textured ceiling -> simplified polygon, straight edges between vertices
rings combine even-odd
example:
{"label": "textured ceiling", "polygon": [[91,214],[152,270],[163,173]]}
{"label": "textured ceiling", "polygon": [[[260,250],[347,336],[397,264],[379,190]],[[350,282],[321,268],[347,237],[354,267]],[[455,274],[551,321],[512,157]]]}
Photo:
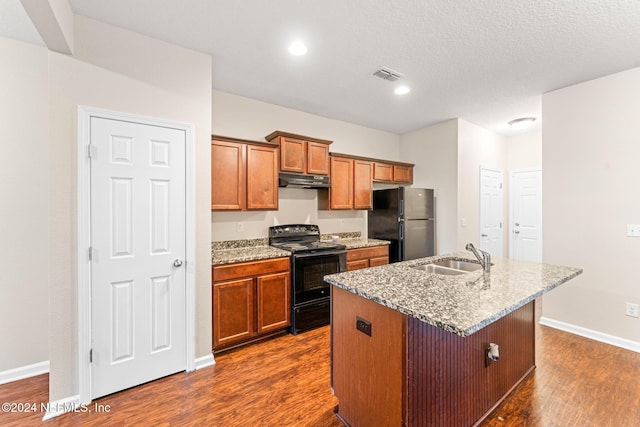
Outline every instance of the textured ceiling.
{"label": "textured ceiling", "polygon": [[[399,134],[457,117],[506,135],[512,134],[506,123],[511,119],[532,115],[540,118],[542,93],[576,83],[640,66],[640,1],[586,0],[499,0],[331,0],[315,1],[293,0],[69,0],[76,13],[213,55],[213,88],[280,105]],[[393,95],[395,84],[371,76],[382,64],[407,75],[400,81],[413,89],[407,96]],[[295,38],[304,40],[310,50],[305,57],[293,57],[287,51],[287,46]]]}

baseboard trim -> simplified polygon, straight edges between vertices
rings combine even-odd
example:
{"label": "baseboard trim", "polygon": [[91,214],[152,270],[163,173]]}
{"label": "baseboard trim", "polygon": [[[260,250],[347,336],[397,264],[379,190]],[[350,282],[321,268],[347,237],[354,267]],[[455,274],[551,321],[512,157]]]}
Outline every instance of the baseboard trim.
{"label": "baseboard trim", "polygon": [[51,419],[69,412],[73,412],[79,410],[79,407],[81,412],[87,412],[87,408],[86,405],[82,406],[80,400],[80,395],[75,395],[70,397],[47,403],[47,410],[43,418],[43,422],[44,421]]}
{"label": "baseboard trim", "polygon": [[50,368],[48,359],[47,361],[40,362],[33,364],[0,372],[0,385],[19,380],[31,377],[42,374],[48,373]]}
{"label": "baseboard trim", "polygon": [[577,335],[597,341],[640,353],[640,343],[630,340],[592,330],[567,323],[544,317],[541,317],[540,322],[541,325],[547,326]]}
{"label": "baseboard trim", "polygon": [[206,355],[195,359],[195,370],[197,370],[211,366],[215,365],[216,362],[212,353],[210,353]]}

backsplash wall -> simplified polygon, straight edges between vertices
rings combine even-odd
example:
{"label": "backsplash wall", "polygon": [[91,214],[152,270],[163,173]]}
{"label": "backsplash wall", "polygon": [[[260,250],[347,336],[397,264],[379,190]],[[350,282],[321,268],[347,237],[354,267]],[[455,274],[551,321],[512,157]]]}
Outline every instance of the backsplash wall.
{"label": "backsplash wall", "polygon": [[367,212],[358,210],[338,211],[319,211],[317,207],[317,189],[279,188],[279,211],[211,212],[212,226],[212,241],[217,241],[260,238],[268,236],[268,227],[283,224],[318,224],[322,234],[331,233],[359,231],[363,236],[367,234]]}

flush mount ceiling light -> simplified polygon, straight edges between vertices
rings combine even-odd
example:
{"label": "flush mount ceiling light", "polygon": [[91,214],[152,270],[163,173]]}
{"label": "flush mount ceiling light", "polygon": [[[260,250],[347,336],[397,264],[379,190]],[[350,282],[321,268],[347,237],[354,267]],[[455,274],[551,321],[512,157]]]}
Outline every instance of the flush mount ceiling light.
{"label": "flush mount ceiling light", "polygon": [[293,55],[298,56],[305,55],[307,52],[307,48],[305,44],[300,41],[295,41],[288,47],[288,51]]}
{"label": "flush mount ceiling light", "polygon": [[523,130],[527,129],[532,126],[533,122],[537,119],[534,117],[525,117],[523,118],[515,119],[507,123],[511,126],[511,127],[517,130]]}
{"label": "flush mount ceiling light", "polygon": [[405,85],[397,87],[394,91],[394,93],[398,95],[402,95],[406,94],[410,92],[410,88],[407,86],[403,86]]}

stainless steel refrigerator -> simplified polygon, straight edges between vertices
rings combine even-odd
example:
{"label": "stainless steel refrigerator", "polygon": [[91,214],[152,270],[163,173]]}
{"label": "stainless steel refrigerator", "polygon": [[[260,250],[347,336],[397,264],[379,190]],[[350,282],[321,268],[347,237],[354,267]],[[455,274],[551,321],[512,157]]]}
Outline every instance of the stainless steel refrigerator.
{"label": "stainless steel refrigerator", "polygon": [[391,241],[389,249],[389,262],[395,262],[415,259],[435,255],[435,223],[434,190],[430,189],[408,188],[401,187],[392,189],[377,190],[373,191],[373,210],[368,212],[368,237]]}

